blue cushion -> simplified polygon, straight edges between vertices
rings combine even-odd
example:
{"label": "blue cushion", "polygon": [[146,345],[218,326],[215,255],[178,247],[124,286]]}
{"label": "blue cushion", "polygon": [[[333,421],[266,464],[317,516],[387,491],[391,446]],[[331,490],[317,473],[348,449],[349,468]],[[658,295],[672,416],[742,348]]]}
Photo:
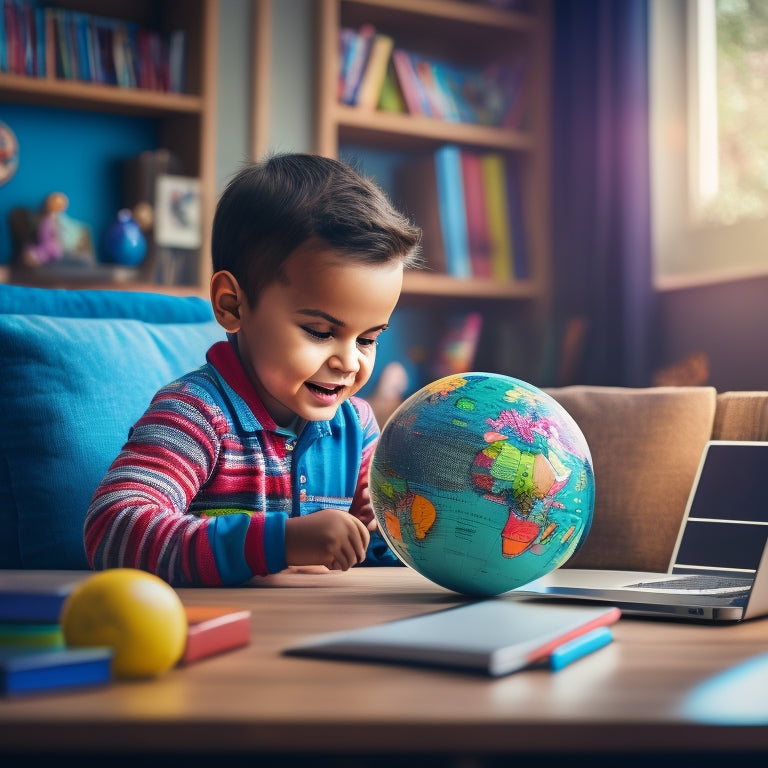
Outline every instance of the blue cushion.
{"label": "blue cushion", "polygon": [[75,290],[38,288],[8,285],[0,285],[0,314],[32,314],[63,317],[118,318],[141,320],[155,324],[166,323],[202,322],[214,319],[209,301],[198,297],[181,297],[152,293],[108,290]]}
{"label": "blue cushion", "polygon": [[[226,336],[214,319],[208,303],[202,299],[109,291],[62,291],[0,286],[0,328],[0,564],[1,568],[88,568],[83,545],[83,522],[92,494],[126,439],[130,427],[144,411],[154,393],[165,384],[202,364],[208,347]],[[150,321],[156,311],[158,322]]]}

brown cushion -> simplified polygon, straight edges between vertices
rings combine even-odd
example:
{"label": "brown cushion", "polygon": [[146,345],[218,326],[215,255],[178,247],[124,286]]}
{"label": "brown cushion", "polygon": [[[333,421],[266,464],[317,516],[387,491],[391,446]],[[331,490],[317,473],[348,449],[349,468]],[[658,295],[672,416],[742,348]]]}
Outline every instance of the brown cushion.
{"label": "brown cushion", "polygon": [[713,439],[722,440],[752,440],[763,441],[768,440],[768,392],[760,391],[745,391],[743,392],[726,392],[718,394],[713,430]]}
{"label": "brown cushion", "polygon": [[584,434],[591,451],[595,478],[595,507],[592,528],[579,550],[566,564],[571,567],[666,571],[702,451],[712,432],[717,392],[713,387],[655,387],[638,389],[591,386],[572,386],[546,390],[572,415]]}

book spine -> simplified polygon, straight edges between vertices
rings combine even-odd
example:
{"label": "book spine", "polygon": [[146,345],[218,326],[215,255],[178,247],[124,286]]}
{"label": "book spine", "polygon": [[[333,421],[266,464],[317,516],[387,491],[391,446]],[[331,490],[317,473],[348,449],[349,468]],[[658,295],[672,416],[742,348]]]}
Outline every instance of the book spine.
{"label": "book spine", "polygon": [[483,174],[490,246],[490,257],[493,277],[497,280],[502,282],[511,280],[511,270],[512,256],[508,217],[509,209],[503,156],[496,153],[484,154],[481,161]]}
{"label": "book spine", "polygon": [[356,34],[355,30],[349,27],[343,27],[339,29],[338,50],[338,63],[337,100],[340,104],[343,100],[344,86],[349,65],[349,50],[352,39]]}
{"label": "book spine", "polygon": [[382,86],[378,104],[378,109],[389,112],[398,113],[406,113],[408,109],[401,92],[390,56],[390,60]]}
{"label": "book spine", "polygon": [[177,29],[171,32],[169,40],[169,89],[175,93],[183,93],[185,88],[185,69],[186,47],[186,31]]}
{"label": "book spine", "polygon": [[467,239],[466,219],[460,150],[456,145],[444,145],[435,151],[435,161],[438,198],[446,258],[447,274],[460,278],[467,278],[471,277]]}
{"label": "book spine", "polygon": [[394,48],[391,55],[394,68],[401,91],[409,113],[413,115],[430,115],[429,107],[421,89],[409,54],[404,49]]}
{"label": "book spine", "polygon": [[9,73],[17,73],[17,50],[20,44],[18,27],[15,4],[14,0],[6,0],[3,10],[5,35],[4,39],[5,44],[4,51],[5,66],[3,70]]}
{"label": "book spine", "polygon": [[44,9],[38,7],[34,9],[35,23],[35,57],[36,61],[35,66],[36,75],[42,78],[46,76],[47,72],[46,63],[47,59],[46,52],[46,22]]}
{"label": "book spine", "polygon": [[467,236],[471,269],[473,276],[483,278],[490,278],[492,274],[490,258],[490,248],[483,176],[480,155],[473,151],[462,149],[461,154],[462,174],[464,185],[464,195],[467,225]]}
{"label": "book spine", "polygon": [[347,61],[346,72],[342,97],[342,102],[349,105],[354,105],[357,93],[369,56],[375,33],[375,28],[369,24],[364,24],[350,40]]}
{"label": "book spine", "polygon": [[413,68],[422,97],[422,101],[428,105],[428,113],[431,117],[444,120],[448,119],[449,108],[441,94],[439,87],[434,75],[431,63],[427,58],[413,54],[409,54]]}
{"label": "book spine", "polygon": [[88,17],[85,13],[75,13],[73,20],[73,27],[75,43],[77,52],[78,70],[79,79],[89,82],[93,80],[87,35]]}
{"label": "book spine", "polygon": [[34,9],[25,3],[22,7],[23,19],[24,45],[24,71],[26,75],[32,76],[36,75],[35,36]]}
{"label": "book spine", "polygon": [[364,72],[357,95],[356,105],[364,109],[373,110],[377,107],[385,78],[394,42],[393,38],[387,35],[377,33],[374,37],[367,65]]}
{"label": "book spine", "polygon": [[0,6],[0,72],[8,72],[8,31],[6,23],[6,7],[9,0],[3,0],[2,8]]}
{"label": "book spine", "polygon": [[452,91],[448,74],[448,68],[443,62],[431,62],[432,76],[438,97],[442,105],[442,110],[446,119],[452,122],[461,122],[462,117],[455,97]]}

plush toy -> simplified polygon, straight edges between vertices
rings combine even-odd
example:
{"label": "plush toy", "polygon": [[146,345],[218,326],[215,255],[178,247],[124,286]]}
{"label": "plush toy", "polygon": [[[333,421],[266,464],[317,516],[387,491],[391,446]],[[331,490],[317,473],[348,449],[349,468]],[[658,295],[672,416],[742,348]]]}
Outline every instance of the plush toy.
{"label": "plush toy", "polygon": [[63,260],[91,263],[95,261],[90,234],[87,226],[68,216],[66,212],[69,205],[69,199],[63,192],[53,192],[45,198],[42,215],[37,226],[35,242],[26,244],[23,254],[23,262],[28,266],[39,266]]}

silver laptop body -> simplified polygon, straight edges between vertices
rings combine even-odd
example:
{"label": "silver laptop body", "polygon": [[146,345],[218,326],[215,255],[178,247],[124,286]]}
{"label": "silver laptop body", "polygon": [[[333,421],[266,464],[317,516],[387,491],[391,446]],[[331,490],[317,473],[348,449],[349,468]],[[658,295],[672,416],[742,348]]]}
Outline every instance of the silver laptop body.
{"label": "silver laptop body", "polygon": [[768,474],[768,442],[709,441],[703,451],[667,573],[562,568],[506,594],[510,596],[600,601],[618,606],[624,614],[719,622],[732,622],[768,614],[768,500],[766,493]]}

